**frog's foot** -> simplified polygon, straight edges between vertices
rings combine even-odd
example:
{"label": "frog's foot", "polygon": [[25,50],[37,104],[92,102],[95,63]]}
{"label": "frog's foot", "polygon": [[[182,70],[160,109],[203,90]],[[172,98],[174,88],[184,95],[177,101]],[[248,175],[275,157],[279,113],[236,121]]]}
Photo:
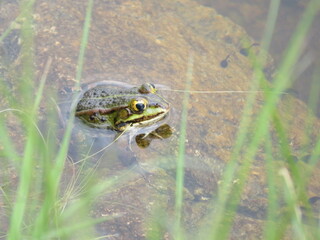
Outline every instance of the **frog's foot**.
{"label": "frog's foot", "polygon": [[163,124],[156,129],[146,134],[140,134],[136,135],[135,139],[138,146],[142,148],[146,148],[151,144],[152,140],[157,139],[163,140],[164,139],[168,138],[172,135],[173,131],[173,127],[172,129],[168,124]]}

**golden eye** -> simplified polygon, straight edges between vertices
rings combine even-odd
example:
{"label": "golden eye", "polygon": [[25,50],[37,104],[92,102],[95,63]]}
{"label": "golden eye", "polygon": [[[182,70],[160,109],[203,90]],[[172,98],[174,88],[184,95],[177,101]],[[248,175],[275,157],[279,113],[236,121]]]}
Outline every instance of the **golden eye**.
{"label": "golden eye", "polygon": [[139,99],[132,99],[130,103],[130,109],[134,112],[142,112],[146,109],[148,102],[146,99],[142,98],[137,98]]}

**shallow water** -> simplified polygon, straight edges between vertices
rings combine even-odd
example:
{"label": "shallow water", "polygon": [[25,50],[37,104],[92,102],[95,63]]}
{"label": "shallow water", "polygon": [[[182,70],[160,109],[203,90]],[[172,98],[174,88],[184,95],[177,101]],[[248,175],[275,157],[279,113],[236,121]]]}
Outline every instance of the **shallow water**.
{"label": "shallow water", "polygon": [[[222,16],[210,7],[204,7],[197,3],[186,0],[182,1],[100,1],[95,3],[88,47],[86,54],[82,83],[112,80],[138,85],[145,82],[152,82],[173,90],[184,90],[187,77],[192,78],[191,90],[222,91],[246,91],[251,88],[253,75],[252,62],[240,50],[246,48],[259,41],[259,33],[250,30],[262,28],[256,20],[246,21],[256,25],[246,25],[249,36],[244,29],[237,25],[240,21],[232,18],[233,13],[241,10],[240,6],[250,7],[250,13],[257,18],[266,14],[267,10],[266,3],[263,2],[252,11],[255,6],[248,2],[233,3],[225,7],[219,4],[214,8],[221,10]],[[174,211],[176,163],[180,133],[183,93],[160,89],[161,94],[171,103],[170,117],[164,121],[176,130],[171,137],[163,140],[157,139],[153,140],[149,147],[142,149],[132,140],[128,150],[127,135],[88,161],[82,161],[83,157],[99,150],[113,141],[114,137],[98,130],[86,129],[84,135],[77,136],[79,125],[74,129],[75,135],[69,153],[73,161],[67,163],[62,185],[63,190],[71,181],[72,175],[78,172],[83,175],[92,170],[99,181],[111,178],[120,179],[118,185],[99,197],[93,206],[91,212],[92,217],[117,216],[110,220],[96,225],[96,236],[110,235],[105,239],[144,239],[157,210],[161,211],[165,220],[159,218],[164,240],[172,237],[171,221]],[[188,112],[186,135],[183,223],[192,239],[206,222],[207,215],[213,208],[223,171],[231,155],[248,93],[201,93],[191,92],[187,108]],[[73,2],[60,0],[52,2],[37,1],[34,18],[36,33],[36,70],[39,75],[49,56],[53,59],[48,76],[47,90],[67,91],[66,95],[70,96],[75,85],[74,81],[82,27],[85,14],[86,1]],[[257,239],[261,238],[266,214],[268,194],[264,162],[265,154],[262,149],[257,155],[242,198],[230,238]],[[293,151],[297,158],[308,153],[310,148],[306,147],[304,121],[308,112],[305,104],[289,94],[278,106],[284,122],[290,122],[288,131]],[[17,29],[13,35],[8,37],[2,54],[5,58],[0,67],[5,74],[5,80],[11,83],[10,73],[7,69],[19,68],[19,57],[16,53],[20,45],[16,39]],[[272,58],[265,53],[266,59],[265,73],[270,81],[280,57],[275,54],[276,66]],[[316,173],[308,187],[310,196],[319,195],[319,181]],[[2,15],[1,29],[5,29],[18,11],[11,11],[13,15]],[[1,3],[2,12],[16,9],[17,5],[13,3]],[[276,164],[280,167],[284,165],[275,139]],[[259,95],[252,114],[256,114],[263,104],[263,97]],[[42,107],[42,116],[45,120],[47,115],[45,98]],[[251,51],[257,55],[261,50],[258,45],[253,45]],[[310,139],[317,139],[318,130],[311,133]],[[3,213],[2,218],[3,233],[7,219]],[[274,40],[276,47],[272,47],[271,52],[277,52],[278,40]],[[85,167],[80,164],[72,164],[80,161],[87,163]],[[194,60],[191,66],[187,64],[191,56]],[[299,167],[305,167],[302,161],[297,160]],[[291,7],[283,5],[284,11],[289,11]],[[313,128],[320,129],[317,121]],[[244,160],[239,156],[239,166]],[[227,18],[229,11],[232,21]],[[280,32],[286,36],[291,35]]]}
{"label": "shallow water", "polygon": [[[201,4],[208,7],[213,7],[220,13],[236,22],[246,30],[249,35],[253,37],[255,41],[260,42],[263,36],[268,14],[270,1],[263,0],[257,1],[246,0],[234,1],[224,1],[196,0]],[[314,80],[314,76],[317,75],[316,69],[320,68],[317,60],[320,56],[319,41],[319,35],[320,31],[319,27],[316,23],[320,21],[319,13],[316,17],[308,35],[305,40],[300,59],[297,65],[297,70],[295,73],[295,81],[292,87],[297,97],[308,103],[311,89],[318,86],[319,82]],[[289,0],[287,1],[281,1],[277,21],[275,27],[274,33],[270,47],[270,53],[275,60],[276,67],[280,64],[291,37],[294,32],[309,1],[301,0]],[[315,108],[318,116],[320,112],[319,104],[316,104]]]}

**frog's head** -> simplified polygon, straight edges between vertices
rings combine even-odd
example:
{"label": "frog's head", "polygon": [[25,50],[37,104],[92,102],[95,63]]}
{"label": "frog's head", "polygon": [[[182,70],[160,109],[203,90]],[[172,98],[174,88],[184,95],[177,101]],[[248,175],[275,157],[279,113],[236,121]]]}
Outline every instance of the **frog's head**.
{"label": "frog's head", "polygon": [[158,95],[153,93],[149,93],[144,96],[144,94],[138,97],[131,99],[127,107],[120,109],[114,119],[114,128],[119,131],[123,131],[128,128],[133,127],[139,127],[148,126],[153,124],[162,119],[166,116],[169,111],[170,107],[169,103],[165,101],[162,97]]}

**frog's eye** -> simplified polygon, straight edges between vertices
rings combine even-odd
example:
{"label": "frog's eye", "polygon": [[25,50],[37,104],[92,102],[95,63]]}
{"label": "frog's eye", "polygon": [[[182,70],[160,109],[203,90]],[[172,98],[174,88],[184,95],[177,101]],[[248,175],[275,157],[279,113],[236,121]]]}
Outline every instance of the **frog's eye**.
{"label": "frog's eye", "polygon": [[143,83],[139,89],[139,92],[143,94],[156,93],[157,90],[156,89],[154,84],[150,83],[144,83],[144,85]]}
{"label": "frog's eye", "polygon": [[133,112],[142,112],[146,109],[148,102],[146,99],[142,98],[137,98],[139,99],[135,99],[131,100],[130,107]]}

